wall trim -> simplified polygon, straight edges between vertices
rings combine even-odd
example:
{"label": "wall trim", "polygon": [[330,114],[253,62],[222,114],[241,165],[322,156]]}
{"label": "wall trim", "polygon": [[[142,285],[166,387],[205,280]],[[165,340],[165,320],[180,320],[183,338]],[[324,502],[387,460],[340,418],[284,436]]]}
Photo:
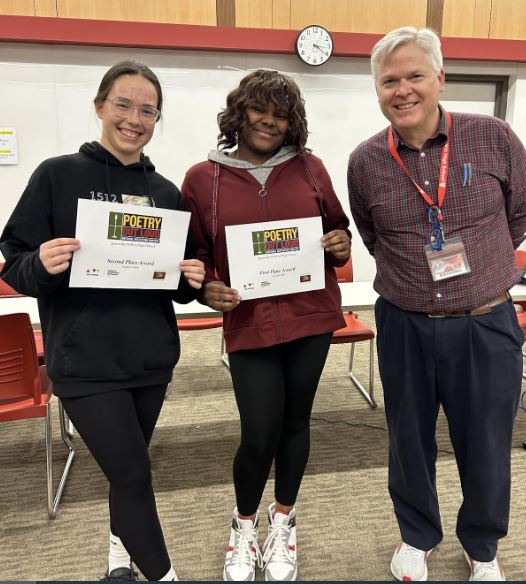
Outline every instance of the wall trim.
{"label": "wall trim", "polygon": [[[242,28],[115,21],[23,16],[0,16],[0,42],[103,46],[166,49],[294,54],[294,42],[297,35],[296,30]],[[442,39],[443,54],[446,59],[486,61],[526,62],[526,40],[480,39],[447,37]],[[374,44],[383,35],[375,34],[333,32],[334,55],[341,57],[369,57]]]}

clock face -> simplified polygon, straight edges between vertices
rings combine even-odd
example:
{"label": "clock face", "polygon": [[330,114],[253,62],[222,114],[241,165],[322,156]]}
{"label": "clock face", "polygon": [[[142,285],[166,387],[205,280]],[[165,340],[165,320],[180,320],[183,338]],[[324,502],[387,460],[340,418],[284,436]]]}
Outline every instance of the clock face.
{"label": "clock face", "polygon": [[315,66],[321,65],[328,61],[333,51],[333,42],[330,34],[326,29],[318,25],[312,25],[303,29],[298,35],[296,42],[296,51],[299,58],[308,65]]}

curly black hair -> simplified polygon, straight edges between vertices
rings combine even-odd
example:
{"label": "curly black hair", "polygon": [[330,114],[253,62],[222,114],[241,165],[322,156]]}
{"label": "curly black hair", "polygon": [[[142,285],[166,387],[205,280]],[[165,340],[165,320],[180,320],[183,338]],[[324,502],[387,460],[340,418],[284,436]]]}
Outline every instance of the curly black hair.
{"label": "curly black hair", "polygon": [[228,94],[225,108],[218,114],[217,119],[220,131],[218,135],[218,149],[230,149],[237,145],[237,137],[240,130],[247,121],[247,109],[254,105],[265,105],[270,102],[288,112],[289,120],[289,127],[284,144],[296,146],[300,152],[307,150],[306,146],[308,131],[304,102],[299,87],[291,78],[274,70],[259,69],[245,76],[240,82],[239,86]]}

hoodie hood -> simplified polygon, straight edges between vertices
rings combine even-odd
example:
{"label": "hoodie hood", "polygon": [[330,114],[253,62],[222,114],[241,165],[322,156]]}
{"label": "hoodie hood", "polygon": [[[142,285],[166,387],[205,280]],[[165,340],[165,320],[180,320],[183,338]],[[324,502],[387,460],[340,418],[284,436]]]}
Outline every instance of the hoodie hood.
{"label": "hoodie hood", "polygon": [[264,186],[273,169],[284,162],[298,155],[298,149],[294,146],[283,146],[276,154],[266,161],[259,165],[243,160],[232,158],[228,154],[221,150],[213,150],[209,152],[208,159],[213,162],[226,166],[236,168],[247,170],[262,186]]}
{"label": "hoodie hood", "polygon": [[248,170],[262,168],[272,168],[293,157],[298,153],[298,149],[294,146],[288,145],[289,146],[284,146],[273,156],[262,164],[258,165],[244,160],[235,159],[230,156],[223,150],[219,150],[215,149],[209,152],[208,159],[214,162],[217,162],[224,165]]}
{"label": "hoodie hood", "polygon": [[126,172],[131,171],[138,171],[142,172],[144,182],[147,193],[150,198],[151,205],[156,206],[152,197],[151,198],[150,186],[147,172],[155,172],[155,167],[148,157],[141,152],[140,161],[129,165],[125,165],[110,152],[106,149],[97,141],[84,143],[80,148],[79,152],[84,154],[97,161],[105,165],[105,178],[106,188],[108,193],[112,193],[112,175],[117,169],[121,169]]}
{"label": "hoodie hood", "polygon": [[139,162],[128,165],[125,165],[106,149],[97,141],[85,142],[80,148],[79,151],[100,162],[106,163],[110,166],[119,166],[127,168],[143,168],[148,171],[155,171],[155,167],[148,156],[143,153],[141,153]]}

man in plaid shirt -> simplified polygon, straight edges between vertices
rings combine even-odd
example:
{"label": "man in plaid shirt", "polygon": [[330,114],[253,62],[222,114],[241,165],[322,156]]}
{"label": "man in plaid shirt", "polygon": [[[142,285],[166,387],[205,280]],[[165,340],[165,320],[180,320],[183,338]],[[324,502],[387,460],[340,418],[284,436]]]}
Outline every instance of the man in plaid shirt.
{"label": "man in plaid shirt", "polygon": [[521,388],[523,336],[508,291],[519,280],[513,253],[524,238],[526,227],[526,151],[506,122],[487,116],[446,112],[438,103],[445,81],[440,42],[433,30],[406,27],[389,32],[375,46],[370,60],[381,110],[392,125],[363,143],[349,156],[348,183],[351,210],[358,229],[378,268],[374,286],[380,295],[376,308],[379,367],[383,385],[389,433],[389,489],[402,537],[391,562],[391,571],[398,580],[427,580],[427,557],[443,537],[435,482],[437,449],[435,437],[437,415],[441,404],[447,417],[464,496],[457,520],[457,533],[471,570],[470,580],[505,580],[497,555],[498,540],[506,535],[509,515],[512,430]]}

